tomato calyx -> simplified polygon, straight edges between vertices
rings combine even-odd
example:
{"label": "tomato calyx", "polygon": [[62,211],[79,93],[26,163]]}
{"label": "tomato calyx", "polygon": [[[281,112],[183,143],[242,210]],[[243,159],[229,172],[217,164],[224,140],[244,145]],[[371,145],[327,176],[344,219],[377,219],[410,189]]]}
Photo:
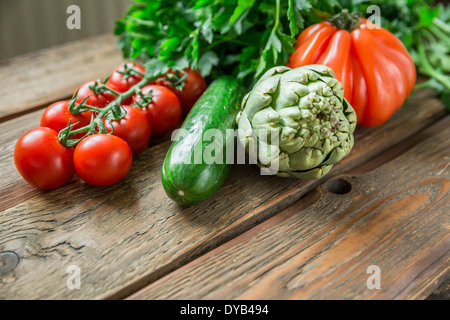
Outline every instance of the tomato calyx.
{"label": "tomato calyx", "polygon": [[361,14],[358,12],[349,13],[348,9],[343,9],[342,11],[327,21],[337,28],[342,30],[346,30],[350,32],[358,28],[361,23]]}
{"label": "tomato calyx", "polygon": [[96,80],[93,85],[89,85],[89,87],[95,96],[96,95],[106,92],[109,92],[115,95],[116,96],[120,95],[120,93],[116,91],[111,88],[106,86],[105,84],[108,79],[103,80],[105,81]]}
{"label": "tomato calyx", "polygon": [[185,73],[182,74],[179,70],[176,70],[172,73],[167,73],[162,80],[166,83],[165,84],[179,91],[182,91],[185,86],[185,82],[189,74]]}
{"label": "tomato calyx", "polygon": [[145,73],[142,72],[138,70],[135,66],[131,67],[128,64],[124,63],[122,65],[122,69],[124,70],[118,70],[114,71],[116,72],[121,75],[122,75],[124,80],[128,80],[127,79],[136,75],[139,75],[143,77],[145,76]]}
{"label": "tomato calyx", "polygon": [[149,92],[148,93],[144,93],[140,88],[136,93],[139,97],[141,99],[134,99],[134,101],[133,105],[142,108],[142,109],[147,107],[153,100],[153,90],[149,90]]}
{"label": "tomato calyx", "polygon": [[206,90],[207,84],[205,80],[199,71],[189,68],[185,68],[182,70],[169,69],[167,73],[156,82],[156,84],[166,87],[174,93],[180,101],[183,113],[187,115],[195,103],[203,93]]}
{"label": "tomato calyx", "polygon": [[[99,117],[92,117],[90,124],[87,126],[76,129],[73,128],[76,124],[72,124],[70,120],[68,126],[62,130],[58,134],[58,139],[61,144],[69,148],[74,147],[80,142],[88,136],[94,134],[113,134],[114,130],[112,126],[112,131],[108,132],[104,124]],[[72,138],[80,133],[86,133],[81,138],[73,139]]]}
{"label": "tomato calyx", "polygon": [[87,100],[90,98],[90,95],[86,96],[81,102],[77,103],[78,98],[79,100],[78,92],[79,91],[75,92],[74,97],[70,100],[69,101],[68,108],[71,114],[76,115],[88,110],[94,111],[98,111],[101,109],[96,107],[90,106],[86,104]]}

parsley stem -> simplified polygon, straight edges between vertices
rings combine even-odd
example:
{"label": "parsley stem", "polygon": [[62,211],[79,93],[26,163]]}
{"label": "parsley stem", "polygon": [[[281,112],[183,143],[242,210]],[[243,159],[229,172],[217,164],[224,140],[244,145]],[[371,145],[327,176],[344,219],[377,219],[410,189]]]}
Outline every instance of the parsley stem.
{"label": "parsley stem", "polygon": [[233,43],[244,46],[248,46],[248,43],[237,39],[234,37],[225,37],[225,38],[218,40],[207,47],[205,51],[206,52],[224,43],[230,42]]}
{"label": "parsley stem", "polygon": [[141,26],[145,26],[150,28],[154,28],[158,26],[156,24],[155,22],[150,20],[146,20],[140,19],[130,15],[128,18],[135,23]]}
{"label": "parsley stem", "polygon": [[422,67],[424,68],[425,73],[439,81],[448,90],[450,90],[450,79],[446,76],[435,70],[432,66],[427,57],[423,43],[423,42],[421,38],[419,38],[418,47],[418,51]]}
{"label": "parsley stem", "polygon": [[145,40],[146,40],[150,41],[154,39],[152,36],[142,33],[135,32],[131,31],[127,31],[127,34],[132,38],[140,39]]}
{"label": "parsley stem", "polygon": [[448,46],[450,47],[450,37],[448,36],[438,28],[434,25],[431,25],[429,28],[430,31],[443,42]]}
{"label": "parsley stem", "polygon": [[275,19],[274,30],[277,30],[279,26],[280,20],[280,11],[281,7],[280,0],[276,0],[276,15]]}
{"label": "parsley stem", "polygon": [[443,31],[450,34],[450,28],[446,23],[439,19],[440,18],[435,17],[434,19],[433,17],[433,24],[434,24],[438,27]]}

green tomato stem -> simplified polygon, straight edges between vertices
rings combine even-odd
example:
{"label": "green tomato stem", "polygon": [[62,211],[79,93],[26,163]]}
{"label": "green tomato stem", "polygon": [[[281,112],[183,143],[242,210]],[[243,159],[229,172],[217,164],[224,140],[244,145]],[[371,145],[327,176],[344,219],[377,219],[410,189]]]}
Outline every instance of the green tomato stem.
{"label": "green tomato stem", "polygon": [[361,22],[360,15],[358,12],[350,13],[347,9],[343,9],[340,13],[328,20],[331,23],[337,28],[342,30],[346,30],[350,32],[359,27],[359,26]]}
{"label": "green tomato stem", "polygon": [[155,80],[161,76],[162,75],[151,76],[153,75],[144,74],[143,79],[138,83],[132,87],[127,91],[118,95],[116,99],[107,105],[106,107],[102,108],[100,112],[98,113],[97,118],[102,118],[111,110],[123,101],[130,97],[135,93],[138,92],[137,90],[143,87],[152,81]]}
{"label": "green tomato stem", "polygon": [[[59,132],[59,142],[67,147],[72,147],[79,143],[83,138],[92,134],[97,134],[96,128],[98,124],[109,112],[115,108],[120,108],[122,101],[124,101],[136,93],[140,92],[141,88],[160,77],[163,74],[158,74],[154,75],[149,73],[143,73],[136,70],[132,71],[143,76],[142,80],[127,91],[123,93],[117,92],[103,85],[105,89],[116,94],[116,99],[103,108],[98,108],[82,104],[81,109],[85,110],[92,110],[98,113],[96,116],[91,118],[91,121],[89,125],[73,130],[72,129],[73,125],[69,123],[67,127]],[[73,136],[86,131],[86,135],[81,139],[70,140]]]}
{"label": "green tomato stem", "polygon": [[114,90],[110,88],[105,85],[103,85],[105,91],[107,91],[115,95],[115,96],[119,96],[121,93]]}

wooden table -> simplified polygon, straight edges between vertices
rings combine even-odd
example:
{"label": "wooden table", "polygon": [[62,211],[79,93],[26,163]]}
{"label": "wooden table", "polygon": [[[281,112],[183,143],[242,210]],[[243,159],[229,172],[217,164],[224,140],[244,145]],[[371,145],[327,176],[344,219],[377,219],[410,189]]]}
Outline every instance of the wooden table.
{"label": "wooden table", "polygon": [[[122,60],[112,35],[104,35],[16,58],[0,64],[0,299],[418,299],[448,297],[449,259],[450,117],[433,90],[417,90],[388,123],[376,129],[357,128],[355,149],[323,179],[310,181],[261,176],[256,165],[236,165],[221,190],[209,200],[196,206],[186,208],[173,203],[165,194],[160,181],[160,168],[171,141],[154,141],[146,151],[137,157],[127,178],[117,185],[106,188],[92,187],[75,178],[65,187],[48,192],[39,191],[26,184],[15,170],[13,156],[14,143],[26,131],[37,126],[44,107],[55,101],[68,97],[82,82],[107,76]],[[79,269],[80,289],[69,289],[72,272],[71,265]],[[381,289],[368,286],[379,270]]]}

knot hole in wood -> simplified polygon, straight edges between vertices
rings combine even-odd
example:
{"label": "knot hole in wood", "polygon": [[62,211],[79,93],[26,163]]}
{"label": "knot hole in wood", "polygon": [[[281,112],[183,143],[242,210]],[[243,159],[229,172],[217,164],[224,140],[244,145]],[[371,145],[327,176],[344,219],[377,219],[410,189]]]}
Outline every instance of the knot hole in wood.
{"label": "knot hole in wood", "polygon": [[336,179],[333,179],[326,182],[325,187],[329,192],[340,195],[349,193],[350,192],[352,188],[352,184],[348,181],[344,179],[340,178]]}
{"label": "knot hole in wood", "polygon": [[3,251],[5,252],[0,252],[0,276],[5,274],[15,269],[17,266],[19,262],[19,257],[15,252],[11,251]]}

